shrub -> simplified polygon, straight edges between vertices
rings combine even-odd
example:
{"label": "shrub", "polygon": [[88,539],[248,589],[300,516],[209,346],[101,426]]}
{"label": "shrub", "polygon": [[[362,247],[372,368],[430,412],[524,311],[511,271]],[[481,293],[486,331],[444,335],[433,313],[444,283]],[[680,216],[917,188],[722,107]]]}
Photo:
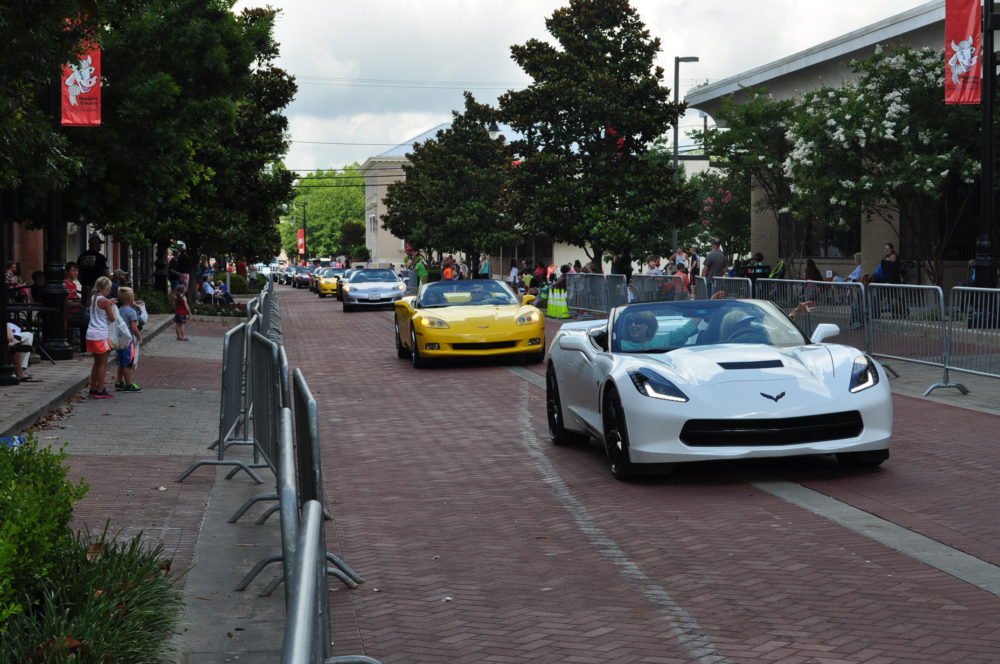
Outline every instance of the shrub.
{"label": "shrub", "polygon": [[246,317],[246,304],[238,302],[231,305],[215,305],[198,302],[190,303],[191,313],[197,316],[212,316],[221,317],[225,316],[236,317]]}
{"label": "shrub", "polygon": [[183,609],[183,596],[163,557],[162,544],[151,549],[143,544],[141,533],[126,541],[119,541],[105,532],[97,536],[81,535],[63,540],[59,552],[59,564],[46,585],[42,601],[9,621],[7,631],[0,634],[0,651],[7,657],[5,661],[58,663],[72,661],[81,664],[107,664],[172,661],[171,638]]}
{"label": "shrub", "polygon": [[68,525],[73,513],[73,504],[85,494],[88,488],[84,479],[75,485],[66,479],[67,472],[62,463],[66,456],[64,449],[54,453],[50,448],[40,448],[33,434],[28,434],[24,444],[18,447],[0,446],[0,625],[10,616],[24,610],[23,600],[32,601],[37,595],[42,583],[57,567],[57,555],[70,536]]}
{"label": "shrub", "polygon": [[169,296],[165,293],[153,290],[145,290],[136,293],[136,299],[144,301],[146,308],[148,314],[162,314],[173,313],[174,308]]}
{"label": "shrub", "polygon": [[[230,294],[246,294],[250,293],[246,278],[241,275],[234,273],[230,273]],[[225,285],[226,281],[225,274],[221,273],[216,276],[216,281],[221,280]],[[258,283],[260,283],[260,279],[258,279]]]}

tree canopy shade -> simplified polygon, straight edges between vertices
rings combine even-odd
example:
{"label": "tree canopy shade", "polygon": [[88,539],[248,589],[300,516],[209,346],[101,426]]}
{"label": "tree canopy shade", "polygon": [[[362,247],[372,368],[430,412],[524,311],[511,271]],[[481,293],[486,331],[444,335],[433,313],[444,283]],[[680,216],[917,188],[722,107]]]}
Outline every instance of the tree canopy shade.
{"label": "tree canopy shade", "polygon": [[79,160],[69,151],[65,136],[54,130],[52,121],[45,109],[44,94],[61,80],[61,64],[72,61],[84,37],[91,35],[94,28],[94,18],[83,16],[81,4],[75,0],[39,0],[30,2],[0,2],[0,39],[5,46],[0,58],[4,74],[0,79],[0,189],[63,187],[79,168]]}
{"label": "tree canopy shade", "polygon": [[[229,0],[101,0],[96,35],[103,53],[102,126],[61,129],[62,149],[45,152],[45,157],[59,166],[59,159],[80,165],[73,177],[41,182],[46,170],[27,164],[20,191],[24,217],[39,219],[46,190],[62,184],[64,217],[85,220],[133,244],[182,238],[191,247],[206,247],[249,257],[273,256],[279,247],[275,226],[280,206],[291,198],[291,176],[279,163],[287,147],[287,121],[281,113],[296,91],[292,78],[271,63],[279,51],[272,37],[275,10],[253,8],[234,16]],[[56,22],[52,35],[66,27],[56,8],[42,18]],[[57,74],[66,56],[45,63]],[[37,22],[37,3],[20,3],[30,7]]]}
{"label": "tree canopy shade", "polygon": [[[337,171],[317,171],[299,179],[297,183],[295,205],[286,215],[280,227],[281,235],[281,245],[289,256],[297,256],[297,230],[302,227],[301,218],[306,215],[306,247],[311,257],[330,257],[348,253],[352,247],[366,243],[363,223],[365,206],[364,180],[356,163]],[[360,225],[360,239],[356,232]]]}
{"label": "tree canopy shade", "polygon": [[510,172],[517,169],[511,164],[511,154],[504,141],[491,139],[486,128],[496,111],[476,102],[471,93],[465,93],[465,112],[453,112],[453,120],[449,128],[437,132],[435,138],[415,145],[403,167],[406,178],[389,185],[385,199],[388,210],[382,226],[398,237],[406,238],[414,247],[449,252],[463,251],[472,258],[480,252],[515,240],[518,231],[516,219],[503,214],[497,205]]}
{"label": "tree canopy shade", "polygon": [[661,42],[651,37],[628,0],[571,0],[569,6],[555,11],[545,24],[556,45],[534,39],[512,48],[512,58],[534,80],[525,90],[508,92],[500,98],[501,118],[526,138],[511,143],[523,161],[513,172],[504,204],[506,212],[527,229],[579,247],[599,261],[606,252],[625,255],[652,251],[667,253],[672,228],[683,227],[696,220],[694,194],[675,178],[670,164],[649,157],[649,145],[676,121],[684,106],[669,102],[670,90],[662,85],[663,70],[653,64]]}

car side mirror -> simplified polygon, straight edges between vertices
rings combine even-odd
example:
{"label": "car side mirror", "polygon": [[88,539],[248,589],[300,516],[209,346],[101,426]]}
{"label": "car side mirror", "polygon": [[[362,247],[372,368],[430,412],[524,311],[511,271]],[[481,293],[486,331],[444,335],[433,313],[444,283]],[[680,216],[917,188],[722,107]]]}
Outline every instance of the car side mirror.
{"label": "car side mirror", "polygon": [[522,304],[526,305],[532,303],[536,300],[536,296],[531,294],[527,294],[529,295],[524,295],[522,298]]}
{"label": "car side mirror", "polygon": [[608,351],[608,330],[604,327],[597,327],[599,328],[594,328],[588,331],[588,335],[595,345],[604,351]]}
{"label": "car side mirror", "polygon": [[811,343],[817,344],[823,342],[825,339],[836,336],[840,334],[840,329],[838,325],[829,323],[818,324],[810,338]]}

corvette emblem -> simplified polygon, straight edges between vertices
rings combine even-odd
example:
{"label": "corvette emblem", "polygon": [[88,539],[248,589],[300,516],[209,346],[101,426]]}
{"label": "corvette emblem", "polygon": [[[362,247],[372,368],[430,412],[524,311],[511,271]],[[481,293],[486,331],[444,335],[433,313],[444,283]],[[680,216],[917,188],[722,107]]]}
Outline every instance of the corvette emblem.
{"label": "corvette emblem", "polygon": [[783,392],[775,396],[769,395],[764,393],[760,393],[760,395],[777,403],[780,399],[784,397],[786,393]]}

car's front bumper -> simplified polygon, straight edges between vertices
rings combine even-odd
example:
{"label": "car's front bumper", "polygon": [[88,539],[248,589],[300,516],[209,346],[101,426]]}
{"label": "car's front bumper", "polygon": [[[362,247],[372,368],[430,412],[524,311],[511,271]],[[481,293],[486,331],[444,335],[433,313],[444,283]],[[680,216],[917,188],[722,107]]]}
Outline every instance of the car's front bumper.
{"label": "car's front bumper", "polygon": [[319,294],[328,295],[337,295],[337,286],[336,282],[328,284],[326,283],[320,282],[317,291]]}
{"label": "car's front bumper", "polygon": [[[887,449],[891,440],[893,422],[891,393],[887,385],[872,389],[871,393],[852,394],[824,407],[805,399],[803,404],[794,404],[795,396],[790,392],[781,402],[782,408],[754,405],[754,398],[764,401],[756,387],[778,394],[781,389],[767,383],[754,386],[748,406],[736,406],[747,401],[745,393],[750,386],[734,386],[731,394],[720,388],[710,404],[702,404],[670,402],[641,395],[629,384],[621,389],[636,391],[623,402],[627,420],[631,460],[635,463],[669,463],[708,460],[761,458],[858,452]],[[693,420],[728,431],[713,441],[710,433],[697,444],[681,442],[690,433],[684,431],[685,424]],[[813,430],[813,438],[822,438],[825,426],[832,432],[829,439],[795,443],[795,432],[803,422],[832,420],[828,425],[820,424]],[[831,413],[859,413],[861,425],[858,430],[845,435],[839,419],[827,417]],[[774,444],[768,444],[768,434],[761,434],[757,426],[760,420],[772,420],[765,428],[775,427]],[[740,436],[746,436],[746,445],[740,442]]]}
{"label": "car's front bumper", "polygon": [[342,296],[344,304],[355,306],[391,306],[405,295],[404,291],[395,291],[393,292],[379,292],[375,293],[361,292],[344,292]]}
{"label": "car's front bumper", "polygon": [[417,336],[416,340],[421,356],[428,358],[463,357],[483,357],[525,354],[536,354],[544,351],[545,336],[544,327],[531,325],[508,332],[496,334],[465,334],[449,333],[447,329],[441,330],[427,330]]}

